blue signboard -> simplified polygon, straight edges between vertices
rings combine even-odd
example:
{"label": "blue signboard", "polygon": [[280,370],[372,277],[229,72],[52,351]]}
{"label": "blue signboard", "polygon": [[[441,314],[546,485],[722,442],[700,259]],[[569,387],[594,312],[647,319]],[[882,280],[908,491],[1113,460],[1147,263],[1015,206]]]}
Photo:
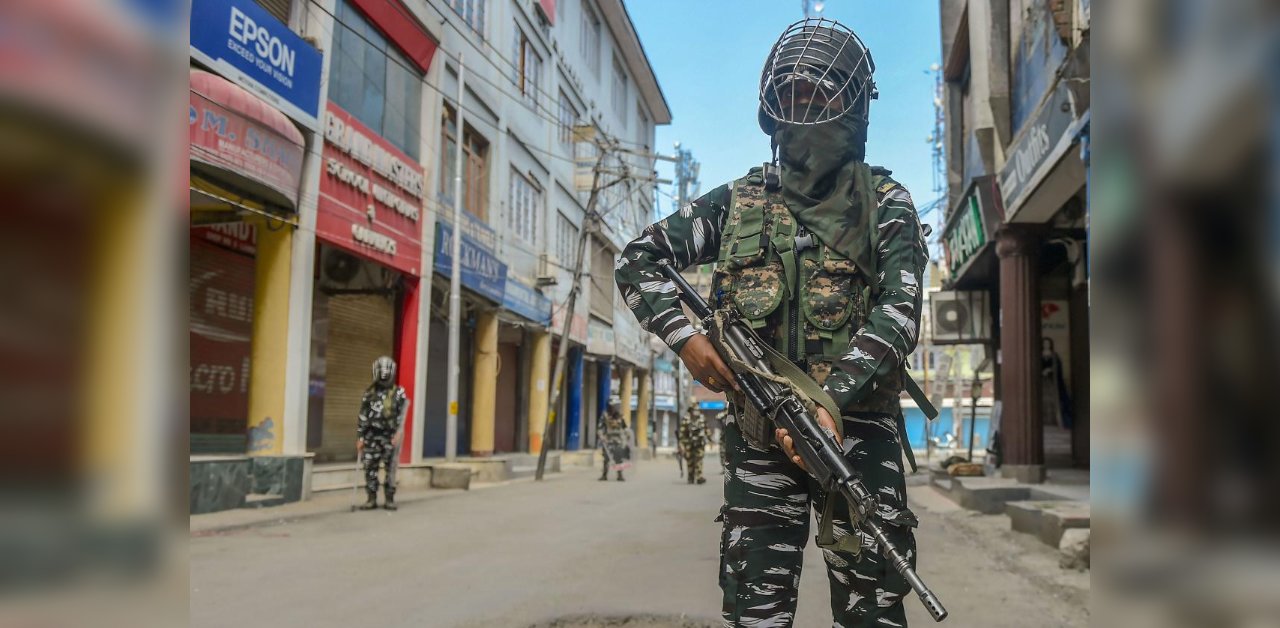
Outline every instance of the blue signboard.
{"label": "blue signboard", "polygon": [[242,86],[313,131],[317,130],[322,60],[320,52],[252,0],[194,0],[192,5],[190,43],[192,57],[208,65],[220,74]]}
{"label": "blue signboard", "polygon": [[510,278],[506,282],[502,303],[504,308],[516,314],[545,326],[550,325],[551,321],[552,301],[532,288]]}
{"label": "blue signboard", "polygon": [[[507,266],[463,232],[461,239],[461,281],[462,285],[498,303],[503,303],[506,286],[506,274]],[[452,271],[452,259],[451,255],[453,227],[448,223],[437,221],[436,228],[434,271],[446,277],[450,276]]]}
{"label": "blue signboard", "polygon": [[699,401],[698,406],[700,410],[725,410],[727,406],[726,401],[716,400],[712,400],[708,401]]}

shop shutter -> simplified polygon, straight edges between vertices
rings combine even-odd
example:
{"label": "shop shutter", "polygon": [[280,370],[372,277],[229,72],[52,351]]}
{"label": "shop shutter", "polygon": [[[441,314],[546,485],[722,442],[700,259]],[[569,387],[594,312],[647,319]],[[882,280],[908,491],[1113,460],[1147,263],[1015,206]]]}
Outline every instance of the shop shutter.
{"label": "shop shutter", "polygon": [[381,355],[392,355],[395,325],[393,299],[384,295],[332,295],[328,300],[329,331],[325,355],[326,373],[322,439],[316,461],[337,460],[354,460],[357,416],[364,391],[372,381],[371,365]]}
{"label": "shop shutter", "polygon": [[[248,410],[248,394],[254,288],[254,259],[252,251],[252,228],[244,225],[232,225],[216,230],[204,228],[193,229],[191,233],[189,261],[189,381],[190,450],[191,454],[244,453]],[[224,245],[212,243],[214,238]]]}
{"label": "shop shutter", "polygon": [[288,26],[291,9],[291,0],[257,0],[257,3],[287,26]]}

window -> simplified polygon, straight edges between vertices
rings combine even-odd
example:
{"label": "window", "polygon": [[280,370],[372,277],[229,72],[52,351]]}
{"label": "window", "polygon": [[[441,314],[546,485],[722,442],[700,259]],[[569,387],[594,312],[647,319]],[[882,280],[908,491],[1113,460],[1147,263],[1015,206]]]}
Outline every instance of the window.
{"label": "window", "polygon": [[556,243],[556,255],[562,265],[571,266],[577,262],[576,258],[578,245],[579,231],[576,225],[562,213],[557,212]]}
{"label": "window", "polygon": [[446,4],[450,6],[470,27],[483,37],[484,36],[485,14],[485,5],[487,0],[445,0]]}
{"label": "window", "polygon": [[422,76],[394,46],[346,0],[340,0],[337,5],[334,49],[331,64],[329,99],[415,160],[419,157],[419,137],[422,88]]}
{"label": "window", "polygon": [[638,100],[636,109],[638,122],[637,125],[637,140],[639,144],[647,148],[651,144],[649,132],[650,124],[649,118],[645,112],[642,105]]}
{"label": "window", "polygon": [[513,69],[512,80],[530,105],[537,106],[537,93],[541,75],[542,61],[522,29],[517,24],[514,28]]}
{"label": "window", "polygon": [[584,0],[582,5],[583,11],[580,39],[580,51],[593,75],[598,79],[600,75],[600,59],[601,23],[590,5],[590,0]]}
{"label": "window", "polygon": [[542,202],[542,191],[533,181],[513,167],[511,174],[510,199],[508,217],[508,227],[512,235],[528,245],[536,247],[537,237],[537,218],[541,212]]}
{"label": "window", "polygon": [[573,128],[577,123],[579,118],[579,114],[577,110],[573,105],[568,95],[562,89],[559,93],[558,122],[559,120],[559,138],[561,143],[567,148],[572,150],[573,140]]}
{"label": "window", "polygon": [[[468,212],[483,222],[487,222],[487,158],[488,142],[475,131],[470,125],[466,125],[463,136],[463,208]],[[444,110],[441,141],[439,198],[443,204],[452,208],[453,200],[457,143],[457,118],[455,110],[446,103]]]}
{"label": "window", "polygon": [[614,109],[625,125],[626,122],[628,103],[628,79],[624,69],[618,58],[614,55],[613,62],[612,97]]}

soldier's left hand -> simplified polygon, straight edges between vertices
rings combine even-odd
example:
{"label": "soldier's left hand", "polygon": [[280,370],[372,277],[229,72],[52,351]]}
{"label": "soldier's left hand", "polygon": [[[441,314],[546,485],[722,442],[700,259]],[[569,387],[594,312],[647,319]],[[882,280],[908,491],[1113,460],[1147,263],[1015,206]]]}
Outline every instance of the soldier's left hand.
{"label": "soldier's left hand", "polygon": [[[793,438],[788,433],[786,429],[779,428],[775,430],[775,439],[779,445],[791,460],[803,469],[808,470],[801,458],[795,450]],[[819,425],[826,430],[833,434],[837,433],[834,419],[825,408],[818,406],[816,414]]]}

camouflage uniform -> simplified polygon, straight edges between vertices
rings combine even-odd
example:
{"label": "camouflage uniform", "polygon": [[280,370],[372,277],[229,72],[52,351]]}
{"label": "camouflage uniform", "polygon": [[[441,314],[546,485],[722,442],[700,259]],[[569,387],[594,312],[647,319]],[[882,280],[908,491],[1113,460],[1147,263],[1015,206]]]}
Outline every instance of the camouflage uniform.
{"label": "camouflage uniform", "polygon": [[677,435],[680,446],[687,463],[687,473],[688,483],[705,483],[702,467],[706,444],[708,440],[705,419],[700,412],[690,408],[681,419],[678,426]]}
{"label": "camouflage uniform", "polygon": [[[919,287],[926,261],[924,236],[909,194],[881,169],[862,174],[860,188],[874,188],[860,208],[873,203],[872,214],[863,213],[869,262],[847,258],[820,241],[800,255],[793,250],[803,233],[782,194],[765,190],[758,168],[744,178],[719,187],[648,228],[623,251],[614,274],[622,296],[644,329],[660,336],[677,354],[695,331],[679,305],[674,285],[661,274],[658,260],[669,260],[675,268],[718,262],[711,301],[716,308],[731,308],[821,384],[842,409],[845,445],[866,486],[880,498],[880,514],[892,539],[915,565],[914,516],[907,508],[898,427],[903,360],[915,347],[921,298]],[[774,444],[765,451],[748,445],[735,423],[724,435],[726,455],[720,583],[723,591],[723,616],[727,625],[789,626],[794,618],[803,549],[809,534],[809,507],[821,508],[827,494]],[[832,593],[831,609],[837,626],[906,625],[901,599],[910,587],[881,557],[873,541],[851,528],[844,500],[834,508],[835,539],[858,533],[863,552],[824,551]],[[865,268],[874,264],[874,282]]]}
{"label": "camouflage uniform", "polygon": [[404,388],[397,385],[383,386],[375,383],[367,389],[363,396],[357,424],[357,432],[364,445],[362,461],[366,480],[366,490],[372,503],[377,492],[379,467],[385,468],[384,496],[388,503],[393,503],[395,491],[395,456],[397,452],[393,442],[398,433],[408,407],[408,401]]}
{"label": "camouflage uniform", "polygon": [[598,479],[605,481],[612,462],[617,470],[616,480],[624,482],[622,467],[624,460],[615,460],[611,452],[623,451],[628,449],[630,444],[630,432],[620,413],[611,409],[606,414],[599,431],[598,440],[603,460],[602,476]]}

